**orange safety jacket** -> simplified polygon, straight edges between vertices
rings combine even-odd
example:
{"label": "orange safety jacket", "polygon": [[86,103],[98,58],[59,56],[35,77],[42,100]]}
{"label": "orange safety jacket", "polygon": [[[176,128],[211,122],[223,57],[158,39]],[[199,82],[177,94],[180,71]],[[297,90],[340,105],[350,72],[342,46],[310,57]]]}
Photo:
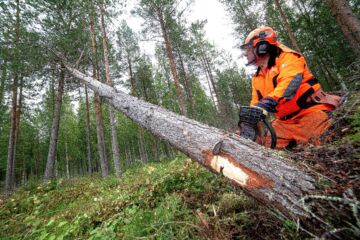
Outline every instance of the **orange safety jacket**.
{"label": "orange safety jacket", "polygon": [[273,112],[279,119],[286,120],[302,113],[321,110],[332,111],[333,107],[327,104],[318,104],[312,101],[310,97],[312,94],[321,88],[321,86],[310,71],[303,56],[295,51],[281,44],[276,45],[281,49],[280,53],[275,59],[273,66],[267,67],[264,74],[259,68],[252,80],[252,99],[250,105],[252,106],[257,105]]}

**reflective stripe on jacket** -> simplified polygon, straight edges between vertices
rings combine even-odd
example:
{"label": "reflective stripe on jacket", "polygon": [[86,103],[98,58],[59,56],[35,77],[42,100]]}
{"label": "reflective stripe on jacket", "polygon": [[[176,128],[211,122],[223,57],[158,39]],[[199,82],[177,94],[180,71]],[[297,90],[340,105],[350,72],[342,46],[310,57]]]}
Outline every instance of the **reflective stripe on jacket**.
{"label": "reflective stripe on jacket", "polygon": [[266,68],[265,75],[260,69],[252,80],[252,99],[250,105],[252,106],[258,104],[259,101],[264,98],[273,102],[275,106],[275,114],[279,119],[299,113],[303,109],[311,110],[308,108],[319,110],[332,110],[331,107],[324,104],[320,104],[316,105],[309,101],[311,94],[320,89],[320,85],[311,73],[303,56],[291,49],[279,43],[278,47],[282,50],[279,56],[275,60],[275,64],[270,69]]}

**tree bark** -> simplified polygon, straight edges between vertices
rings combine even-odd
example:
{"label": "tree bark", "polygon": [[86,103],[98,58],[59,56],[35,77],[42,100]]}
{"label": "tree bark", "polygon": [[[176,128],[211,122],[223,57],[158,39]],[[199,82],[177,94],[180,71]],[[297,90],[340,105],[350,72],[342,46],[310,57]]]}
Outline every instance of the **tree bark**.
{"label": "tree bark", "polygon": [[151,139],[151,145],[153,154],[155,161],[159,161],[159,148],[158,139],[154,136],[152,134]]}
{"label": "tree bark", "polygon": [[[11,122],[11,127],[9,137],[8,151],[7,162],[7,167],[5,181],[5,194],[9,194],[13,191],[14,187],[13,175],[15,166],[15,154],[16,134],[17,118],[16,120],[17,114],[17,105],[18,83],[18,70],[16,67],[14,70],[14,77],[12,89],[12,99]],[[19,0],[16,0],[16,15],[15,34],[15,38],[14,42],[16,47],[17,47],[20,40],[20,6]],[[19,52],[16,52],[15,60],[19,60]]]}
{"label": "tree bark", "polygon": [[[330,85],[333,90],[334,80],[338,81],[340,84],[343,91],[346,92],[348,91],[346,85],[342,79],[342,78],[337,71],[338,76],[335,80],[333,74],[334,75],[335,75],[333,70],[337,68],[336,67],[333,60],[331,56],[327,53],[324,54],[323,51],[318,51],[317,58],[320,65],[320,69],[325,79],[328,83],[329,87]],[[298,9],[305,17],[306,22],[312,31],[316,27],[311,19],[311,17],[304,3],[304,1],[294,1],[294,2]],[[321,50],[324,43],[322,39],[323,38],[319,38],[318,34],[317,34],[313,32],[314,46],[319,50]],[[324,62],[330,63],[330,67],[331,71]]]}
{"label": "tree bark", "polygon": [[142,162],[146,163],[150,162],[148,160],[148,157],[145,146],[144,131],[142,128],[143,127],[138,126],[138,133],[139,147],[139,151]]}
{"label": "tree bark", "polygon": [[24,83],[23,81],[23,77],[21,77],[20,80],[20,85],[17,108],[16,113],[16,118],[15,137],[13,150],[13,154],[12,161],[13,161],[12,165],[13,167],[11,175],[12,180],[10,181],[13,182],[15,186],[16,184],[15,178],[16,159],[16,155],[17,145],[19,140],[20,128],[20,119],[22,107],[23,93],[23,87]]}
{"label": "tree bark", "polygon": [[129,147],[125,149],[126,161],[126,166],[128,167],[130,166],[132,161],[131,158],[131,151]]}
{"label": "tree bark", "polygon": [[313,183],[314,179],[289,160],[277,156],[274,152],[246,139],[230,134],[225,134],[225,132],[179,115],[157,106],[128,95],[120,91],[116,91],[112,88],[93,79],[66,64],[67,70],[94,91],[98,92],[105,100],[134,121],[187,155],[215,173],[221,173],[236,186],[240,187],[250,195],[269,206],[273,206],[286,215],[295,219],[309,216],[301,203],[301,199],[315,188]]}
{"label": "tree bark", "polygon": [[181,88],[179,78],[177,71],[175,62],[175,58],[173,52],[165,23],[163,14],[160,9],[157,9],[157,13],[161,28],[165,46],[169,63],[172,75],[175,83],[175,87],[176,91],[178,105],[180,110],[180,113],[185,116],[187,115],[186,107],[185,106],[184,99]]}
{"label": "tree bark", "polygon": [[129,72],[131,87],[131,95],[136,96],[137,96],[137,94],[135,84],[135,80],[133,76],[132,64],[129,53],[127,56],[127,57]]}
{"label": "tree bark", "polygon": [[180,64],[182,70],[184,75],[184,78],[185,88],[190,105],[191,107],[190,112],[192,115],[195,108],[191,86],[188,74],[186,71],[182,57],[180,52],[178,52]]}
{"label": "tree bark", "polygon": [[[146,154],[144,143],[145,145],[143,130],[140,126],[137,126],[137,134],[139,150],[140,157],[143,162],[146,163],[148,162],[148,158],[147,153]],[[138,90],[137,92],[136,86],[135,79],[133,75],[132,67],[132,63],[129,55],[129,53],[127,57],[128,63],[129,71],[131,87],[131,94],[134,96],[139,97]],[[144,85],[144,89],[145,99],[147,99],[145,84],[142,84],[143,87]]]}
{"label": "tree bark", "polygon": [[208,72],[205,65],[204,61],[200,61],[201,64],[205,71],[205,75],[208,85],[211,99],[214,105],[214,106],[216,110],[218,106],[215,100],[214,94],[215,95],[212,88],[209,75],[208,76]]}
{"label": "tree bark", "polygon": [[2,70],[0,82],[0,111],[2,106],[2,105],[4,101],[5,89],[5,82],[7,75],[7,71],[6,62],[2,64],[3,66],[2,65]]}
{"label": "tree bark", "polygon": [[66,175],[67,179],[71,179],[70,178],[69,162],[68,147],[67,139],[65,139],[65,152],[66,168]]}
{"label": "tree bark", "polygon": [[339,26],[345,37],[349,43],[350,47],[352,48],[358,59],[360,59],[360,21],[357,17],[352,11],[349,4],[347,0],[325,0],[330,9],[332,14],[335,18]]}
{"label": "tree bark", "polygon": [[17,113],[17,104],[18,76],[16,75],[15,74],[12,89],[12,96],[11,127],[9,137],[8,151],[7,162],[7,167],[5,181],[5,194],[9,194],[13,191],[14,185],[13,179],[12,175],[14,171],[14,158],[15,158],[14,154],[15,146],[16,133],[17,119],[16,121]]}
{"label": "tree bark", "polygon": [[297,52],[302,53],[302,52],[296,39],[291,28],[290,24],[289,24],[286,16],[282,9],[281,5],[279,0],[274,0],[276,6],[279,12],[283,23],[288,33],[288,35],[290,39],[293,46]]}
{"label": "tree bark", "polygon": [[335,17],[340,19],[343,24],[345,24],[353,35],[359,44],[360,42],[360,21],[357,16],[353,13],[349,4],[349,1],[345,0],[326,0],[326,1],[332,12],[332,13]]}
{"label": "tree bark", "polygon": [[201,58],[204,63],[203,64],[207,73],[210,82],[209,85],[211,84],[215,97],[214,101],[215,105],[215,106],[218,110],[219,117],[222,124],[222,125],[225,129],[230,128],[228,119],[229,117],[227,113],[226,108],[220,96],[220,93],[216,85],[214,77],[212,70],[211,61],[210,61],[208,56],[203,48],[201,48]]}
{"label": "tree bark", "polygon": [[56,98],[55,107],[53,115],[52,125],[51,132],[49,147],[48,155],[47,160],[45,172],[43,181],[44,183],[48,183],[50,181],[54,178],[54,172],[55,158],[57,146],[58,137],[58,133],[60,121],[61,110],[62,102],[62,98],[64,90],[65,76],[65,70],[63,65],[61,65],[59,82],[58,85],[58,92]]}
{"label": "tree bark", "polygon": [[86,85],[85,87],[85,95],[86,113],[86,128],[85,126],[86,134],[86,147],[88,170],[88,174],[92,174],[92,163],[91,154],[90,135],[90,111],[88,93]]}
{"label": "tree bark", "polygon": [[[95,92],[94,100],[96,120],[97,143],[100,161],[101,172],[103,179],[109,175],[109,165],[106,153],[104,134],[103,119],[102,115],[101,100],[100,96]],[[90,22],[91,43],[92,49],[92,57],[93,73],[93,77],[99,81],[99,71],[97,55],[96,51],[97,47],[96,37],[95,33],[94,24],[94,17],[93,2],[91,2],[92,6],[91,5]]]}
{"label": "tree bark", "polygon": [[[112,106],[109,106],[109,115],[111,128],[112,144],[113,159],[115,168],[115,173],[117,177],[121,177],[120,155],[119,151],[116,126],[115,115],[114,110]],[[101,27],[104,56],[105,69],[106,81],[109,86],[113,87],[113,83],[110,77],[110,70],[108,58],[107,40],[105,23],[104,18],[105,12],[102,1],[99,5],[100,9]]]}

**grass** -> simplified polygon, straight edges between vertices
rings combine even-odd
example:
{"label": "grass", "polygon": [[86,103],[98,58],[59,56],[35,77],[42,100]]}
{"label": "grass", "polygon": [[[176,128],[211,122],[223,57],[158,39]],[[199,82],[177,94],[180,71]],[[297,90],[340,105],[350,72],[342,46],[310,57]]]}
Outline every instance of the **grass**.
{"label": "grass", "polygon": [[227,182],[224,178],[210,173],[204,168],[188,159],[178,158],[170,162],[157,163],[134,167],[126,171],[121,179],[110,177],[104,180],[97,176],[91,176],[72,179],[55,181],[48,184],[30,184],[20,189],[0,205],[0,239],[155,239],[241,239],[249,237],[253,238],[272,239],[287,238],[292,239],[300,237],[295,229],[289,229],[289,223],[279,221],[244,195],[234,193],[234,189]]}

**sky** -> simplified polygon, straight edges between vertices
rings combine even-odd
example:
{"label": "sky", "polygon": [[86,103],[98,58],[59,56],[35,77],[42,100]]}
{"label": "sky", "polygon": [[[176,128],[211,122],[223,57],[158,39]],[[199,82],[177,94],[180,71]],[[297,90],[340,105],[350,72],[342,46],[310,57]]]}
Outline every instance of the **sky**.
{"label": "sky", "polygon": [[239,58],[241,54],[240,50],[234,46],[243,40],[236,36],[234,29],[235,28],[229,15],[225,10],[224,5],[217,0],[195,0],[194,5],[190,14],[188,20],[193,21],[206,19],[207,23],[205,27],[207,37],[210,41],[212,43],[219,48],[224,49],[232,55],[234,59],[239,64],[244,64],[244,60]]}

